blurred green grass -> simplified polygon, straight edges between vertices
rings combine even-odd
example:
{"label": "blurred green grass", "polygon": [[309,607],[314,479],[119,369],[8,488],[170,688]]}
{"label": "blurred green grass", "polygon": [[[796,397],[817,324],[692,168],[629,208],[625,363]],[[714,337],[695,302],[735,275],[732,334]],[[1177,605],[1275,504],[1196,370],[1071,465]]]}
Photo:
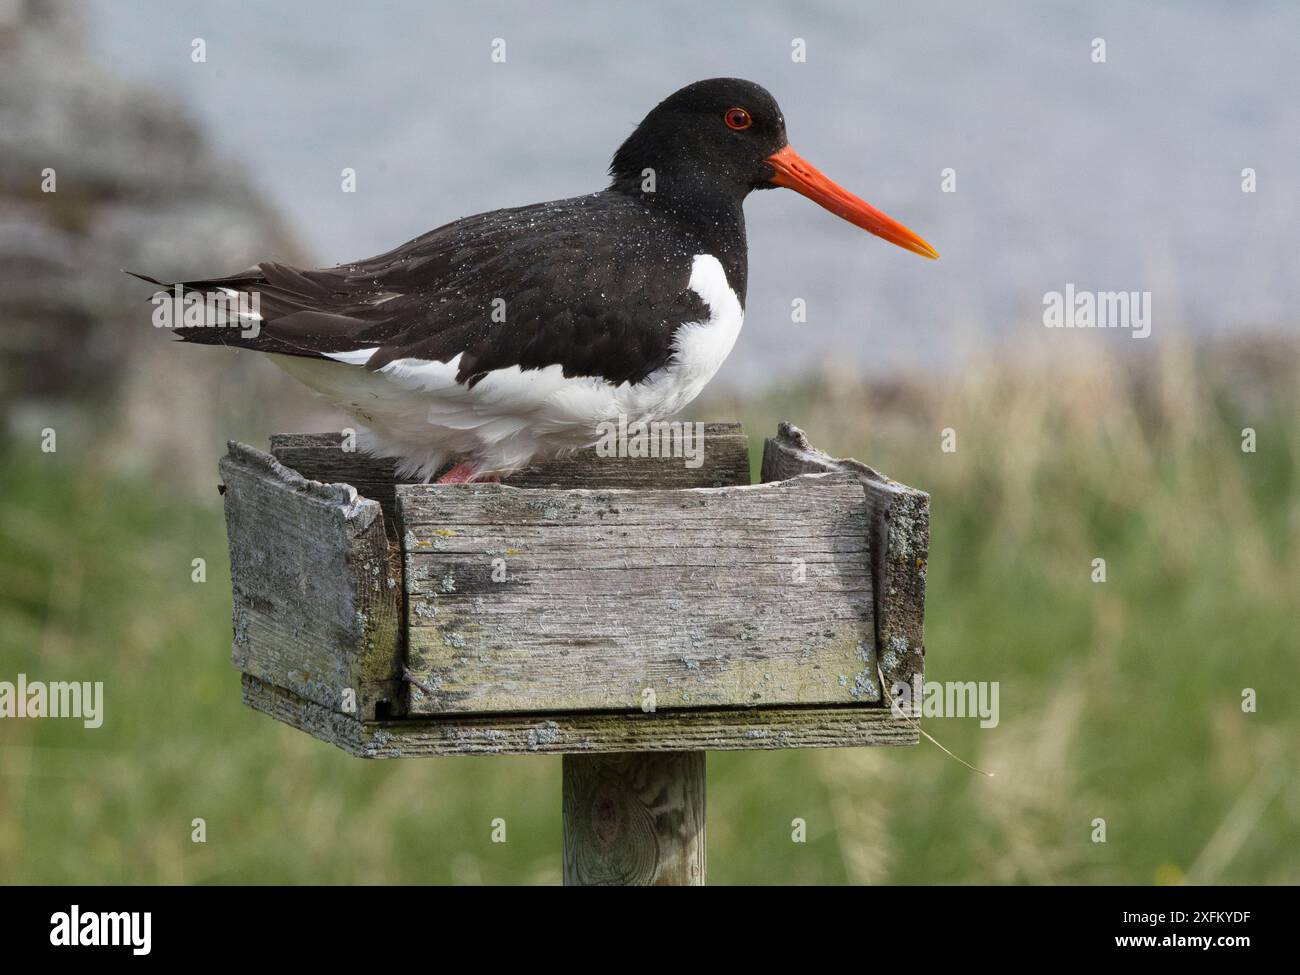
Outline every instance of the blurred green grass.
{"label": "blurred green grass", "polygon": [[[944,383],[860,384],[836,377],[779,388],[749,402],[715,396],[693,415],[744,420],[757,457],[779,418],[795,420],[827,451],[864,460],[933,494],[926,642],[928,679],[1001,681],[1001,724],[982,731],[975,720],[927,719],[925,730],[996,778],[976,776],[926,742],[915,748],[730,753],[709,756],[709,859],[711,883],[1029,882],[1034,883],[1300,882],[1300,677],[1298,671],[1300,404],[1296,349],[1288,345],[1259,354],[1212,354],[1176,348],[1133,368],[1099,352],[1059,361],[982,362]],[[200,503],[112,473],[90,444],[61,444],[58,454],[42,455],[32,439],[0,455],[0,678],[104,680],[106,722],[92,733],[74,721],[0,720],[0,881],[8,883],[558,883],[560,876],[560,761],[550,756],[363,762],[244,708],[229,657],[229,580],[222,516],[216,491]],[[1244,687],[1257,689],[1259,713],[1241,712]],[[1241,452],[1242,427],[1256,428],[1258,452]],[[191,820],[206,820],[207,843],[190,843]],[[1106,558],[1108,581],[1091,582],[1092,558]],[[207,559],[207,582],[190,581],[193,558]],[[956,453],[939,450],[943,427],[957,431]],[[490,842],[493,819],[506,820],[508,843]],[[1107,820],[1107,843],[1090,842],[1094,818]],[[793,819],[807,821],[807,843],[791,842]]]}

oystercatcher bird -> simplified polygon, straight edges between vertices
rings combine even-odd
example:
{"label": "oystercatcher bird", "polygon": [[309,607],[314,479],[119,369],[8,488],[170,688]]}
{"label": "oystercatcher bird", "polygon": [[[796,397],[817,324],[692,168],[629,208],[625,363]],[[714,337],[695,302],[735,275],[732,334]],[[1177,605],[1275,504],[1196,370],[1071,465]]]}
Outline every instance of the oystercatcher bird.
{"label": "oystercatcher bird", "polygon": [[256,310],[228,316],[225,327],[183,328],[177,334],[186,341],[234,346],[271,353],[286,370],[356,419],[360,447],[375,455],[396,458],[400,475],[428,479],[455,461],[439,482],[498,479],[532,461],[597,442],[599,424],[623,417],[629,424],[671,416],[693,400],[722,365],[741,331],[747,282],[747,244],[742,204],[752,190],[790,187],[858,227],[930,259],[939,256],[922,238],[822,175],[790,147],[781,110],[771,94],[757,84],[732,78],[693,83],[669,96],[648,114],[612,157],[609,188],[589,195],[464,217],[371,259],[315,271],[269,261],[230,277],[180,282],[175,294],[248,299]]}

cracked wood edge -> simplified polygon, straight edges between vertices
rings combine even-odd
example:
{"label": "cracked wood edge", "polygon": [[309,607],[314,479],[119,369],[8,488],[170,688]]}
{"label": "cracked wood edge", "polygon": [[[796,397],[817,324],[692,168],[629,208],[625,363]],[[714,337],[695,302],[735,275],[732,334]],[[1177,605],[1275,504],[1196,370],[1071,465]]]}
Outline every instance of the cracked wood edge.
{"label": "cracked wood edge", "polygon": [[306,479],[257,449],[233,441],[220,463],[232,577],[232,662],[236,668],[295,691],[303,697],[344,713],[350,708],[367,719],[390,710],[402,692],[398,683],[401,589],[383,529],[380,506],[345,484],[323,484]]}
{"label": "cracked wood edge", "polygon": [[779,425],[777,436],[766,440],[761,471],[761,481],[780,481],[805,473],[839,471],[856,474],[865,489],[873,526],[872,570],[875,598],[876,645],[887,694],[892,686],[923,679],[924,663],[923,621],[929,541],[929,494],[893,480],[856,460],[833,458],[811,445],[804,431],[785,421]]}

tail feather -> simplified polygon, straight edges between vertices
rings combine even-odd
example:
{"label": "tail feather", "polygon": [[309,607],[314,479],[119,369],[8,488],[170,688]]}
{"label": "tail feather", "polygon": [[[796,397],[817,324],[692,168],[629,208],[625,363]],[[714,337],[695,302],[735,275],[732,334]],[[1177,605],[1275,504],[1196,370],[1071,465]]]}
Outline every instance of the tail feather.
{"label": "tail feather", "polygon": [[172,285],[161,281],[148,275],[143,274],[127,269],[122,269],[123,272],[142,281],[162,287],[171,287]]}
{"label": "tail feather", "polygon": [[268,262],[240,273],[222,277],[169,283],[145,274],[123,269],[128,274],[170,293],[179,286],[182,295],[198,294],[226,304],[245,295],[244,305],[251,312],[219,314],[203,327],[175,327],[176,336],[183,341],[207,345],[218,345],[320,359],[325,352],[352,346],[348,337],[367,324],[357,318],[328,309],[331,292],[317,279],[322,272],[305,272],[287,265]]}

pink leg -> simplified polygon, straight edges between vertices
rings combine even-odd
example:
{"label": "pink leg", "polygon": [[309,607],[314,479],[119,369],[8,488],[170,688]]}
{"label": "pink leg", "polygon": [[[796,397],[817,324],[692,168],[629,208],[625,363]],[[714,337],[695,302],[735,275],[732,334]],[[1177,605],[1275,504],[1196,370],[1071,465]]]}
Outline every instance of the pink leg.
{"label": "pink leg", "polygon": [[468,483],[473,479],[475,472],[475,466],[468,461],[460,461],[435,482],[441,484],[451,484]]}
{"label": "pink leg", "polygon": [[454,466],[435,483],[442,484],[452,484],[469,483],[476,480],[489,483],[500,483],[500,474],[488,474],[481,477],[476,477],[476,467],[469,461],[461,461]]}

